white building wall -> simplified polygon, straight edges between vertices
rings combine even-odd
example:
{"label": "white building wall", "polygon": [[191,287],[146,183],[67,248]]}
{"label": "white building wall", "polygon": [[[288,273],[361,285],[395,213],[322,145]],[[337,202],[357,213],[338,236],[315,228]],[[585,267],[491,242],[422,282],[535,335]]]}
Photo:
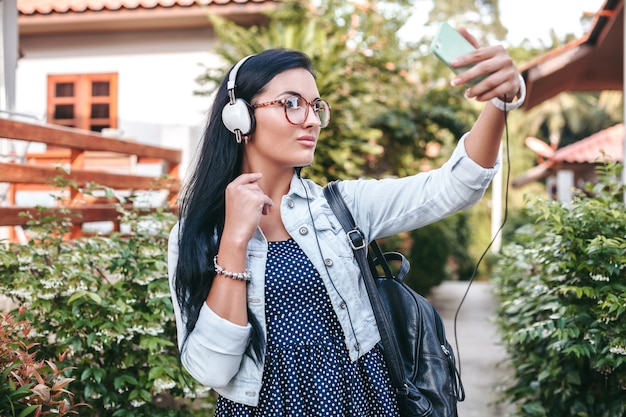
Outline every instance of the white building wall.
{"label": "white building wall", "polygon": [[143,143],[183,149],[183,163],[180,170],[183,175],[195,149],[206,120],[211,101],[210,97],[194,95],[194,91],[200,88],[195,79],[206,71],[203,66],[220,66],[219,58],[213,53],[216,40],[209,28],[164,31],[107,33],[97,34],[74,34],[47,36],[25,36],[20,39],[20,47],[24,56],[18,62],[16,81],[16,111],[35,115],[45,121],[47,90],[47,75],[118,72],[118,127],[124,137],[131,138]]}

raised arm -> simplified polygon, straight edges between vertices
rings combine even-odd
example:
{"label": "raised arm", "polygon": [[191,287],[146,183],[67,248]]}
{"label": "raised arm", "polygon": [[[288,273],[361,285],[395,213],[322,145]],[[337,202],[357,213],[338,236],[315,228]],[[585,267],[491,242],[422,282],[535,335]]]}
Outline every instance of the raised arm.
{"label": "raised arm", "polygon": [[502,46],[480,47],[475,38],[463,28],[459,28],[459,32],[471,42],[477,49],[452,61],[452,66],[461,67],[475,63],[473,67],[456,76],[452,81],[452,86],[460,86],[479,76],[487,74],[485,78],[475,85],[467,89],[465,94],[467,98],[486,103],[485,107],[472,128],[465,142],[466,151],[470,158],[483,167],[491,167],[495,164],[505,123],[505,117],[503,111],[497,108],[492,102],[493,98],[508,102],[515,101],[520,93],[522,80],[510,56]]}

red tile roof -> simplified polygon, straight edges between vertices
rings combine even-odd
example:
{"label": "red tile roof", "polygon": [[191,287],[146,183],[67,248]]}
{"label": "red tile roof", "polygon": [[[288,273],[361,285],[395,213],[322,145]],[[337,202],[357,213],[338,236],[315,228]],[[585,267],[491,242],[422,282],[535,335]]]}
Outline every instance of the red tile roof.
{"label": "red tile roof", "polygon": [[624,153],[624,139],[625,137],[624,124],[618,124],[612,127],[602,130],[586,138],[557,150],[551,160],[555,163],[567,162],[568,163],[593,163],[603,161],[623,161]]}
{"label": "red tile roof", "polygon": [[19,13],[23,15],[50,14],[79,13],[90,12],[128,10],[182,7],[191,7],[199,5],[243,5],[251,3],[263,3],[267,0],[17,0],[17,6]]}
{"label": "red tile roof", "polygon": [[536,166],[527,171],[512,182],[513,187],[519,187],[553,174],[567,164],[593,164],[601,162],[617,161],[624,162],[624,147],[625,135],[624,124],[618,124],[612,127],[602,130],[586,138],[557,150],[553,156]]}

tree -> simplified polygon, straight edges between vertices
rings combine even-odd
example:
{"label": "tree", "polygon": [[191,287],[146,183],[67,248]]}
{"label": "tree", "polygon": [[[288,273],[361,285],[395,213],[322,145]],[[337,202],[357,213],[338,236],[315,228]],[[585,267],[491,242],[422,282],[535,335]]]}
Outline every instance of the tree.
{"label": "tree", "polygon": [[541,104],[529,112],[528,117],[530,121],[529,126],[530,130],[536,132],[536,136],[545,140],[555,149],[563,147],[585,138],[603,129],[610,127],[622,120],[621,92],[606,91],[599,93],[563,93]]}
{"label": "tree", "polygon": [[429,15],[429,23],[445,21],[449,21],[455,26],[464,26],[482,42],[488,39],[490,35],[499,40],[504,39],[507,31],[500,20],[499,4],[499,0],[434,0],[433,7]]}

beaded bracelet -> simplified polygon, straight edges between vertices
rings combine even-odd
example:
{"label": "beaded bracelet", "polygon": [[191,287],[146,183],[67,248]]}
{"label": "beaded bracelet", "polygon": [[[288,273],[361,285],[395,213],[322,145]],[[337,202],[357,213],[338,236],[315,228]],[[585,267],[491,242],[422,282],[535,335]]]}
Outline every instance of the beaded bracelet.
{"label": "beaded bracelet", "polygon": [[249,282],[251,278],[251,272],[248,268],[243,272],[233,272],[225,270],[217,262],[217,254],[214,258],[214,269],[216,274],[219,274],[225,277],[231,278],[237,280]]}
{"label": "beaded bracelet", "polygon": [[518,74],[520,82],[520,91],[518,99],[514,102],[508,103],[497,97],[493,98],[491,101],[493,105],[497,108],[502,111],[508,111],[516,109],[522,106],[525,100],[526,96],[526,87],[524,79],[520,74]]}

